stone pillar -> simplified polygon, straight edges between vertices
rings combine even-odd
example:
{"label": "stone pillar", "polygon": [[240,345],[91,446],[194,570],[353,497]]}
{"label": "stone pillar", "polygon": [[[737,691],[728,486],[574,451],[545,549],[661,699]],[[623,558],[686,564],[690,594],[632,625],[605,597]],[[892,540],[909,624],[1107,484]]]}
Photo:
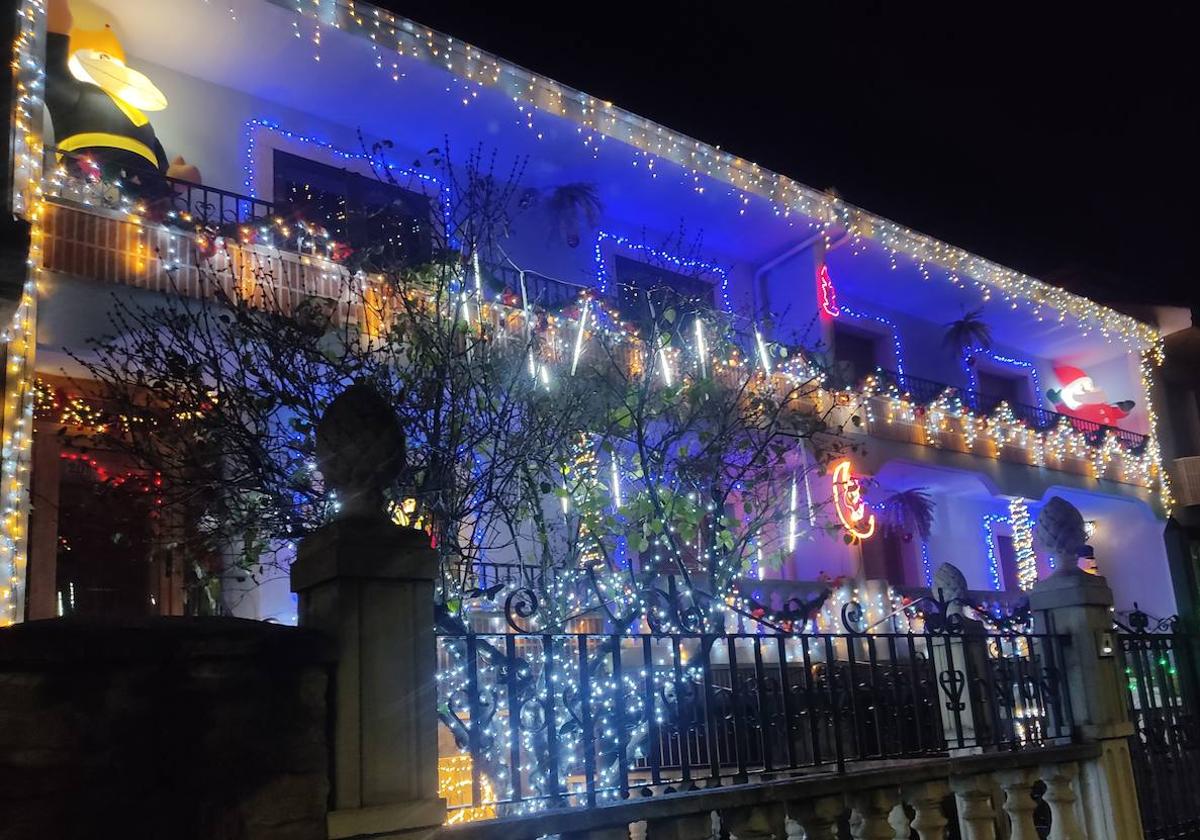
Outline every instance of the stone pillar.
{"label": "stone pillar", "polygon": [[364,836],[419,838],[432,835],[445,820],[445,801],[438,797],[437,758],[436,660],[433,588],[438,566],[426,534],[394,526],[384,515],[382,489],[394,479],[403,463],[403,440],[389,405],[364,386],[354,386],[332,403],[317,429],[318,461],[326,481],[341,502],[343,515],[302,541],[292,571],[292,589],[299,594],[299,623],[320,630],[334,640],[338,657],[333,692],[332,810],[327,819],[330,840]]}
{"label": "stone pillar", "polygon": [[972,690],[973,683],[983,675],[988,667],[986,645],[982,623],[963,617],[964,633],[934,636],[931,645],[937,680],[936,689],[945,742],[952,755],[962,755],[983,752],[980,743],[990,740],[990,723],[985,709],[981,709]]}
{"label": "stone pillar", "polygon": [[1029,597],[1037,631],[1068,635],[1071,642],[1061,652],[1069,690],[1072,720],[1078,738],[1100,744],[1102,756],[1080,765],[1080,785],[1086,834],[1092,840],[1143,840],[1143,831],[1128,747],[1133,728],[1129,720],[1125,685],[1115,651],[1112,615],[1113,596],[1105,578],[1068,565],[1035,585]]}
{"label": "stone pillar", "polygon": [[761,804],[761,805],[738,807],[721,813],[723,825],[733,840],[773,840],[773,838],[786,836],[780,829],[785,829],[782,808],[773,804]]}
{"label": "stone pillar", "polygon": [[648,821],[646,835],[651,840],[710,840],[714,836],[713,817],[712,812],[701,812],[652,820]]}
{"label": "stone pillar", "polygon": [[[920,840],[944,840],[946,835],[945,831],[948,821],[943,811],[943,801],[949,793],[949,786],[944,782],[928,782],[903,789],[903,797],[913,806],[914,816],[910,824],[911,829],[916,830]],[[910,836],[906,834],[902,836],[906,839]]]}
{"label": "stone pillar", "polygon": [[330,839],[440,826],[445,815],[445,802],[437,796],[437,725],[433,599],[436,560],[425,535],[383,522],[341,520],[327,526],[304,541],[292,569],[292,589],[299,594],[299,625],[324,631],[335,640],[338,656],[334,685],[333,809],[329,816]]}

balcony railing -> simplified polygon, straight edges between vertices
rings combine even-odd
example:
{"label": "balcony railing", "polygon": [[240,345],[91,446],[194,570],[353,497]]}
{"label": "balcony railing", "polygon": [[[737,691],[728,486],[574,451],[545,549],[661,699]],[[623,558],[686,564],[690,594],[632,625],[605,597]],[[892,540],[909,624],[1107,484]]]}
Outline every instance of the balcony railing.
{"label": "balcony railing", "polygon": [[1098,444],[1107,436],[1115,437],[1129,450],[1140,450],[1149,439],[1146,435],[1063,414],[1043,407],[1009,401],[1003,397],[940,382],[883,369],[879,369],[874,375],[886,384],[894,384],[917,404],[926,405],[933,402],[949,389],[960,393],[965,404],[978,413],[984,415],[993,413],[1001,403],[1007,403],[1014,416],[1032,430],[1045,431],[1056,428],[1064,418],[1073,428],[1088,436],[1090,442]]}
{"label": "balcony railing", "polygon": [[117,173],[105,171],[90,156],[50,149],[56,164],[47,181],[47,192],[52,196],[90,206],[120,211],[133,212],[166,225],[192,230],[199,226],[233,231],[245,225],[270,224],[275,218],[274,204],[261,199],[164,175],[152,170]]}

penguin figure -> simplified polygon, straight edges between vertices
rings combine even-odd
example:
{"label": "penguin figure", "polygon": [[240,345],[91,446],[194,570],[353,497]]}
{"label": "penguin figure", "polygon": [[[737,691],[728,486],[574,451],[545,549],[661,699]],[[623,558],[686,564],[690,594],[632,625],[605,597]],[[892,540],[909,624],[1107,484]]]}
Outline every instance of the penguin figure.
{"label": "penguin figure", "polygon": [[50,0],[47,18],[47,47],[45,100],[54,128],[58,150],[85,156],[103,171],[128,176],[133,184],[149,185],[160,181],[155,175],[169,175],[186,163],[180,158],[172,164],[169,160],[145,112],[162,110],[168,105],[165,95],[145,76],[127,66],[123,49],[109,23],[98,29],[76,28],[67,0]]}

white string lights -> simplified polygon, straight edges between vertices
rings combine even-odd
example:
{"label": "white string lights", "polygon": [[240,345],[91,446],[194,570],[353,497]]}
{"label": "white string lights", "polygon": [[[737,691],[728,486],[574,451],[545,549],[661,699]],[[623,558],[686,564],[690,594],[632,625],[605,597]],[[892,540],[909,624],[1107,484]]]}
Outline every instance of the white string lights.
{"label": "white string lights", "polygon": [[1027,503],[1022,497],[1014,497],[1009,502],[1009,520],[1012,530],[1013,547],[1016,557],[1018,586],[1023,591],[1029,591],[1037,581],[1037,562],[1033,544],[1032,523]]}

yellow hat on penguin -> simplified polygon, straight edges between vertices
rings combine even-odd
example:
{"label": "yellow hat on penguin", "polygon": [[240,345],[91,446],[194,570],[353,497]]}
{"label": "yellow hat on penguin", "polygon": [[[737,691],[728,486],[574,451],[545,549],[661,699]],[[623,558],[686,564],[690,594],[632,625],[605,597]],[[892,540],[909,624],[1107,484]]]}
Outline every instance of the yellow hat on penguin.
{"label": "yellow hat on penguin", "polygon": [[167,98],[145,75],[128,67],[124,50],[108,19],[105,11],[86,1],[75,0],[71,4],[73,23],[69,36],[70,41],[68,62],[71,73],[79,80],[97,85],[111,96],[135,108],[146,111],[157,111],[167,108]]}

